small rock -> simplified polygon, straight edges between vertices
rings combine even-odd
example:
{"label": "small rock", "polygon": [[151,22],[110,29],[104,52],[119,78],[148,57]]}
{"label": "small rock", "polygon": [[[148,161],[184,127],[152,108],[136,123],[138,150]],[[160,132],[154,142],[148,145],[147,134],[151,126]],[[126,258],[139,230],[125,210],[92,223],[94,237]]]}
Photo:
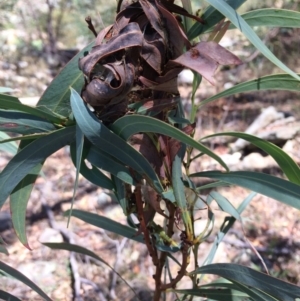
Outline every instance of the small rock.
{"label": "small rock", "polygon": [[192,85],[193,83],[193,81],[194,75],[192,71],[188,69],[184,69],[180,74],[179,72],[178,79],[178,84],[181,85]]}
{"label": "small rock", "polygon": [[63,240],[62,236],[59,231],[56,230],[52,228],[46,228],[41,234],[39,238],[39,241],[43,242],[58,243],[63,242]]}

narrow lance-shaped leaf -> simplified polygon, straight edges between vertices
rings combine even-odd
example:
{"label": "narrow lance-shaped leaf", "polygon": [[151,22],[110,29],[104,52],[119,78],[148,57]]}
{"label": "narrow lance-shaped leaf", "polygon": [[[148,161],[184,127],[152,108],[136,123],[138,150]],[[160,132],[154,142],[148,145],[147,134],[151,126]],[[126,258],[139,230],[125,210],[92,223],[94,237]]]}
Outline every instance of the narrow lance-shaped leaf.
{"label": "narrow lance-shaped leaf", "polygon": [[229,200],[217,192],[216,191],[212,191],[210,194],[212,198],[216,201],[220,209],[225,212],[229,214],[235,218],[237,220],[241,221],[241,218],[239,214],[232,204],[229,201]]}
{"label": "narrow lance-shaped leaf", "polygon": [[22,301],[22,300],[14,296],[13,295],[2,290],[0,290],[0,299],[12,301]]}
{"label": "narrow lance-shaped leaf", "polygon": [[30,114],[47,120],[51,122],[57,123],[59,124],[63,123],[66,119],[64,117],[54,113],[47,109],[43,111],[37,108],[31,107],[20,103],[18,99],[14,97],[3,94],[0,94],[0,109],[13,110],[19,111],[21,112]]}
{"label": "narrow lance-shaped leaf", "polygon": [[[137,242],[143,243],[143,240],[142,235],[138,235],[138,231],[134,230],[134,229],[110,219],[96,214],[80,210],[74,209],[72,212],[72,216],[76,217],[90,224],[103,229],[128,238]],[[66,211],[63,215],[68,215],[70,211]]]}
{"label": "narrow lance-shaped leaf", "polygon": [[211,178],[224,181],[225,182],[243,187],[267,196],[286,204],[295,208],[300,209],[300,186],[291,182],[266,174],[254,172],[250,172],[244,171],[223,173],[218,171],[209,171],[207,172],[203,172],[191,174],[190,177],[204,177]]}
{"label": "narrow lance-shaped leaf", "polygon": [[[19,184],[15,187],[10,196],[10,208],[13,226],[17,236],[21,243],[30,250],[30,247],[27,240],[25,223],[26,215],[26,210],[30,195],[33,188],[35,182],[40,172],[43,165],[43,162],[33,167],[29,173],[23,178]],[[20,143],[19,147],[19,151],[31,143],[33,142],[24,140]]]}
{"label": "narrow lance-shaped leaf", "polygon": [[224,133],[219,133],[207,136],[202,138],[202,140],[213,137],[220,136],[231,136],[240,138],[245,140],[258,147],[264,151],[268,154],[273,157],[273,158],[278,164],[287,177],[290,181],[300,185],[300,168],[289,155],[280,148],[272,143],[265,140],[249,134],[237,132],[222,132]]}
{"label": "narrow lance-shaped leaf", "polygon": [[[202,16],[206,24],[202,24],[198,22],[194,24],[192,28],[188,31],[188,36],[189,40],[191,40],[203,33],[207,32],[208,31],[215,25],[225,18],[223,14],[217,10],[212,6],[207,7],[207,8]],[[229,5],[234,9],[236,9],[242,5],[247,0],[227,0],[228,5]]]}
{"label": "narrow lance-shaped leaf", "polygon": [[77,123],[89,141],[103,151],[114,157],[124,164],[128,165],[141,175],[147,179],[148,183],[154,187],[159,193],[163,193],[163,188],[158,177],[148,161],[144,157],[125,141],[120,137],[112,132],[91,113],[80,96],[75,90],[71,88],[71,106]]}
{"label": "narrow lance-shaped leaf", "polygon": [[[291,10],[281,9],[266,8],[262,9],[253,10],[241,15],[241,16],[248,24],[248,25],[252,27],[257,26],[280,27],[295,28],[300,28],[300,12]],[[230,29],[236,28],[232,23],[229,28]]]}
{"label": "narrow lance-shaped leaf", "polygon": [[[111,190],[115,187],[114,186],[111,180],[99,170],[99,169],[92,165],[91,168],[88,168],[84,160],[82,160],[81,163],[80,169],[80,173],[88,180],[92,183],[100,187]],[[71,143],[70,150],[71,158],[73,162],[74,166],[76,166],[76,148],[75,143]],[[86,145],[85,143],[84,152],[86,151]],[[84,159],[86,155],[84,153],[83,157]],[[88,148],[87,151],[88,153]]]}
{"label": "narrow lance-shaped leaf", "polygon": [[218,162],[228,171],[228,168],[221,158],[215,154],[205,146],[184,133],[178,129],[164,122],[154,118],[146,116],[129,115],[123,117],[119,119],[113,124],[112,129],[116,134],[121,136],[126,140],[131,136],[137,133],[142,132],[158,133],[164,135],[171,137],[180,141],[206,154]]}
{"label": "narrow lance-shaped leaf", "polygon": [[0,237],[0,253],[5,253],[3,254],[9,255],[9,254],[5,246],[5,244],[1,236]]}
{"label": "narrow lance-shaped leaf", "polygon": [[30,250],[32,250],[28,244],[26,232],[26,210],[27,206],[35,181],[41,170],[43,163],[41,163],[31,169],[31,170],[19,183],[12,192],[10,198],[10,208],[13,227],[15,231],[18,238],[23,245]]}
{"label": "narrow lance-shaped leaf", "polygon": [[182,219],[184,224],[188,239],[192,239],[193,231],[192,222],[191,218],[190,213],[187,208],[187,201],[186,199],[184,187],[182,179],[182,162],[185,152],[185,148],[186,147],[182,146],[175,158],[172,164],[172,185],[176,203],[181,212]]}
{"label": "narrow lance-shaped leaf", "polygon": [[14,142],[13,141],[11,142],[8,141],[3,144],[2,145],[3,140],[6,140],[12,138],[5,133],[0,131],[0,151],[3,151],[15,155],[18,149],[18,148],[17,144]]}
{"label": "narrow lance-shaped leaf", "polygon": [[[232,216],[230,217],[225,217],[225,218],[215,238],[214,242],[208,255],[202,265],[208,264],[212,263],[212,262],[217,251],[218,247],[227,233],[232,227],[237,219]],[[238,214],[241,215],[241,214],[246,208],[250,202],[256,194],[252,192],[247,196],[239,206],[237,209]]]}
{"label": "narrow lance-shaped leaf", "polygon": [[206,289],[200,288],[194,288],[196,289],[178,290],[174,291],[177,293],[184,294],[191,296],[197,296],[205,298],[212,298],[209,300],[226,301],[236,301],[247,300],[248,295],[244,293],[237,290],[230,289],[214,288],[216,289],[210,288],[204,288]]}
{"label": "narrow lance-shaped leaf", "polygon": [[0,176],[0,209],[4,203],[13,190],[22,179],[31,171],[33,167],[45,160],[50,155],[64,146],[71,143],[74,139],[75,133],[75,126],[65,128],[54,132],[31,143],[14,156],[1,173]]}
{"label": "narrow lance-shaped leaf", "polygon": [[76,55],[70,61],[61,71],[55,78],[45,91],[38,103],[37,106],[40,110],[50,109],[54,112],[67,117],[71,112],[70,101],[70,92],[69,87],[73,87],[75,90],[80,91],[83,86],[84,82],[83,74],[78,67],[78,62],[79,58],[84,56],[84,54],[90,50],[94,44],[94,41],[87,46],[83,49]]}
{"label": "narrow lance-shaped leaf", "polygon": [[47,121],[46,120],[30,114],[21,112],[4,110],[0,110],[0,131],[11,132],[22,134],[29,134],[43,132],[47,132],[55,130],[57,128],[53,124]]}
{"label": "narrow lance-shaped leaf", "polygon": [[[72,212],[74,202],[77,189],[78,185],[80,169],[81,164],[82,160],[83,149],[84,145],[84,136],[79,126],[77,124],[76,126],[76,137],[75,141],[76,149],[76,173],[74,187],[71,205],[70,213]],[[69,225],[71,214],[69,215],[67,224],[69,227]]]}
{"label": "narrow lance-shaped leaf", "polygon": [[42,243],[46,246],[52,249],[61,250],[65,250],[89,256],[94,259],[99,261],[103,263],[111,269],[133,292],[136,295],[135,291],[132,288],[124,278],[112,267],[104,260],[93,252],[91,251],[90,250],[78,245],[66,243]]}
{"label": "narrow lance-shaped leaf", "polygon": [[13,92],[14,90],[12,88],[4,87],[0,87],[0,93],[4,93]]}
{"label": "narrow lance-shaped leaf", "polygon": [[218,10],[232,22],[249,40],[258,50],[274,64],[285,72],[289,74],[296,79],[300,81],[300,77],[294,72],[279,60],[267,47],[260,39],[252,29],[236,11],[229,5],[225,1],[213,0],[206,0],[207,2]]}
{"label": "narrow lance-shaped leaf", "polygon": [[[0,147],[1,149],[1,144],[3,144],[16,141],[31,140],[35,140],[45,136],[49,135],[49,132],[43,132],[45,133],[36,134],[32,134],[20,136],[15,137],[11,138],[11,137],[7,135],[8,138],[4,140],[1,140],[1,134],[0,135]],[[16,143],[16,148],[18,148],[17,144]],[[0,132],[1,133],[5,133],[4,132]]]}
{"label": "narrow lance-shaped leaf", "polygon": [[222,97],[227,97],[239,93],[244,93],[252,91],[275,90],[284,90],[300,92],[299,81],[287,74],[278,74],[274,75],[270,75],[256,79],[241,83],[234,86],[220,93],[214,95],[200,102],[198,109],[205,105],[213,101]]}
{"label": "narrow lance-shaped leaf", "polygon": [[[116,159],[111,156],[108,154],[98,149],[94,146],[91,146],[91,147],[87,155],[87,160],[93,165],[99,168],[108,172],[122,180],[122,181],[131,185],[135,185],[136,183],[128,167],[125,166]],[[141,178],[137,174],[136,178],[137,180]]]}
{"label": "narrow lance-shaped leaf", "polygon": [[28,286],[40,295],[43,299],[48,301],[52,301],[39,287],[28,278],[17,270],[13,268],[1,261],[0,262],[0,270],[1,270]]}
{"label": "narrow lance-shaped leaf", "polygon": [[274,297],[278,300],[293,301],[300,296],[300,287],[283,281],[262,273],[254,270],[247,267],[235,264],[228,264],[225,263],[221,264],[214,264],[208,265],[201,267],[190,273],[191,274],[213,274],[221,276],[231,281],[234,281],[235,283],[244,285],[251,289],[253,288],[261,291]]}

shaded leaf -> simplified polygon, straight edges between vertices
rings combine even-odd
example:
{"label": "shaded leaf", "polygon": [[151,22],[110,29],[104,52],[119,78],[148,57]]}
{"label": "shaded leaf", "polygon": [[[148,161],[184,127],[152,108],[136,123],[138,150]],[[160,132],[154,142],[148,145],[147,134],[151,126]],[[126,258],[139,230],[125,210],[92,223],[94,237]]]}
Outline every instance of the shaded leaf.
{"label": "shaded leaf", "polygon": [[180,99],[179,97],[175,97],[175,98],[168,99],[170,98],[164,99],[144,100],[142,101],[133,103],[128,105],[128,108],[134,110],[138,114],[151,116],[155,116],[162,111],[166,109],[171,109],[172,107],[176,107]]}
{"label": "shaded leaf", "polygon": [[240,30],[257,49],[267,58],[278,67],[296,79],[300,81],[300,77],[294,72],[290,69],[277,58],[274,55],[260,39],[257,35],[252,29],[236,11],[229,5],[225,1],[213,0],[205,0],[213,6],[223,14]]}
{"label": "shaded leaf", "polygon": [[299,81],[287,74],[277,74],[275,75],[270,75],[238,84],[220,93],[214,95],[200,102],[198,106],[200,108],[205,105],[213,101],[222,97],[227,97],[239,93],[244,93],[252,91],[275,90],[282,90],[295,91],[300,92]]}
{"label": "shaded leaf", "polygon": [[[137,235],[138,231],[134,230],[134,229],[110,219],[96,214],[80,210],[74,209],[72,212],[72,216],[76,217],[90,224],[103,229],[128,238],[137,242],[143,243],[143,236],[141,235]],[[68,215],[69,214],[69,210],[64,213],[64,215]]]}
{"label": "shaded leaf", "polygon": [[154,118],[146,116],[129,115],[121,118],[116,121],[112,126],[113,131],[118,135],[122,137],[126,140],[131,136],[137,133],[142,132],[157,133],[171,137],[180,141],[206,154],[214,159],[218,162],[227,170],[229,169],[220,157],[219,157],[206,147],[195,140],[178,129],[164,122]]}
{"label": "shaded leaf", "polygon": [[1,261],[0,262],[0,270],[1,270],[28,286],[36,292],[43,298],[48,301],[52,301],[39,287],[28,278],[17,270],[13,268]]}
{"label": "shaded leaf", "polygon": [[[77,124],[76,127],[76,137],[75,141],[76,149],[76,160],[75,158],[76,166],[76,173],[74,186],[70,212],[72,212],[73,207],[76,193],[78,186],[79,176],[82,159],[83,150],[84,144],[84,136],[79,126]],[[69,215],[67,226],[69,226],[70,219],[71,215]]]}
{"label": "shaded leaf", "polygon": [[22,179],[38,164],[45,160],[50,155],[64,146],[71,143],[74,139],[75,133],[75,126],[65,128],[56,131],[31,143],[15,155],[0,174],[0,189],[1,193],[0,198],[0,209],[4,203],[13,190]]}
{"label": "shaded leaf", "polygon": [[172,184],[174,196],[175,196],[176,204],[180,209],[182,219],[184,224],[188,239],[192,239],[193,229],[192,222],[191,218],[190,213],[187,208],[187,201],[186,199],[184,187],[182,179],[182,161],[184,157],[185,153],[185,148],[186,147],[182,146],[172,163]]}
{"label": "shaded leaf", "polygon": [[[99,170],[99,169],[92,165],[91,168],[88,168],[84,160],[82,160],[81,163],[80,169],[80,173],[88,180],[92,183],[100,187],[105,188],[111,190],[115,187],[114,186],[111,180]],[[70,152],[71,156],[74,166],[76,166],[76,152],[75,145],[73,142],[70,147]],[[86,144],[85,147],[86,149]]]}
{"label": "shaded leaf", "polygon": [[[19,136],[11,138],[10,136],[5,136],[10,138],[4,140],[0,140],[0,148],[2,143],[3,144],[10,142],[16,141],[31,140],[35,140],[48,135],[50,133],[48,132],[43,132],[45,133],[36,134],[32,134]],[[1,133],[5,133],[4,132],[0,132]],[[16,146],[17,148],[17,143]],[[0,135],[1,137],[1,134]]]}
{"label": "shaded leaf", "polygon": [[107,171],[113,175],[117,177],[126,183],[130,184],[131,185],[135,185],[136,183],[132,176],[132,172],[130,172],[129,168],[120,163],[120,162],[111,156],[104,152],[94,146],[92,146],[89,151],[87,155],[87,160],[93,165],[103,170]]}
{"label": "shaded leaf", "polygon": [[0,290],[0,299],[11,301],[22,301],[22,300],[2,290]]}
{"label": "shaded leaf", "polygon": [[228,264],[224,263],[222,264],[214,264],[208,265],[201,267],[190,273],[191,274],[213,274],[218,275],[236,283],[241,284],[246,286],[250,289],[254,289],[259,290],[276,298],[279,300],[290,301],[295,301],[296,298],[300,296],[300,287],[283,281],[262,273],[254,270],[247,267],[235,264]]}
{"label": "shaded leaf", "polygon": [[44,111],[37,108],[35,108],[25,105],[21,104],[17,98],[10,96],[2,94],[0,94],[0,109],[10,110],[14,110],[18,111],[39,117],[45,120],[45,119],[51,122],[59,124],[63,123],[65,120],[65,118],[46,109]]}
{"label": "shaded leaf", "polygon": [[249,142],[258,147],[268,154],[273,157],[273,158],[278,164],[289,180],[297,184],[300,184],[300,168],[289,155],[280,148],[272,143],[260,138],[254,136],[249,134],[237,132],[222,132],[224,133],[219,133],[207,136],[202,139],[204,139],[219,136],[231,136],[240,138],[245,140]]}
{"label": "shaded leaf", "polygon": [[244,293],[237,290],[229,289],[221,289],[223,288],[212,289],[194,288],[196,289],[179,290],[175,290],[176,293],[185,294],[189,295],[190,296],[198,296],[206,298],[212,298],[213,300],[222,301],[235,301],[248,300],[244,298],[250,297],[248,295]]}
{"label": "shaded leaf", "polygon": [[84,78],[82,73],[78,67],[78,61],[80,57],[83,57],[85,52],[90,50],[94,44],[94,41],[84,48],[76,55],[72,58],[69,62],[60,72],[54,79],[45,91],[42,96],[37,105],[37,108],[43,111],[47,109],[66,117],[71,113],[70,101],[70,92],[69,87],[73,87],[76,91],[80,91],[84,83]]}
{"label": "shaded leaf", "polygon": [[0,110],[0,131],[11,132],[22,134],[30,134],[42,132],[47,132],[55,130],[57,128],[53,124],[43,119],[36,116],[21,112],[4,110]]}
{"label": "shaded leaf", "polygon": [[162,193],[163,188],[155,172],[148,161],[144,157],[125,141],[123,139],[112,132],[92,114],[76,91],[71,88],[71,104],[73,112],[77,122],[85,136],[87,137],[89,141],[103,151],[114,157],[124,164],[128,165],[141,175],[145,177],[150,185],[152,185],[158,192]]}
{"label": "shaded leaf", "polygon": [[266,174],[254,172],[250,172],[244,171],[223,173],[218,171],[210,171],[208,172],[203,172],[191,174],[190,177],[204,177],[211,178],[224,181],[225,182],[243,187],[267,196],[300,210],[300,186],[291,182]]}

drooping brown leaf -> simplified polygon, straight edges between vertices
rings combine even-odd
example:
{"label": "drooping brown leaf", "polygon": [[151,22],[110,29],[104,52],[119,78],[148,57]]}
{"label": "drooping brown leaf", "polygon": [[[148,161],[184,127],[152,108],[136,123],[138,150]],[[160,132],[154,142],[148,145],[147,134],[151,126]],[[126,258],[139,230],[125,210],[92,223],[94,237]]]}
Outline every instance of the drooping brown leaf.
{"label": "drooping brown leaf", "polygon": [[213,77],[216,70],[219,65],[237,65],[242,63],[240,59],[236,56],[218,44],[212,41],[208,42],[201,42],[197,44],[188,51],[182,55],[171,62],[169,64],[175,63],[179,64],[195,71],[202,75],[206,79],[214,85],[215,81]]}

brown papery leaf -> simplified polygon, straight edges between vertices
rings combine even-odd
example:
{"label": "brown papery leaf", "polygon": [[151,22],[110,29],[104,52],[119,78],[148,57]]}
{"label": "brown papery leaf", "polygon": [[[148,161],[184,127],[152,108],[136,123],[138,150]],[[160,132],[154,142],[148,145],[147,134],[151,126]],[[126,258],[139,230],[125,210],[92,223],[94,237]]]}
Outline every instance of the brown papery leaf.
{"label": "brown papery leaf", "polygon": [[212,41],[208,42],[201,42],[196,45],[179,57],[171,62],[179,64],[195,71],[202,75],[206,79],[212,84],[215,84],[214,74],[216,70],[219,65],[237,65],[243,62],[236,56],[218,44]]}

